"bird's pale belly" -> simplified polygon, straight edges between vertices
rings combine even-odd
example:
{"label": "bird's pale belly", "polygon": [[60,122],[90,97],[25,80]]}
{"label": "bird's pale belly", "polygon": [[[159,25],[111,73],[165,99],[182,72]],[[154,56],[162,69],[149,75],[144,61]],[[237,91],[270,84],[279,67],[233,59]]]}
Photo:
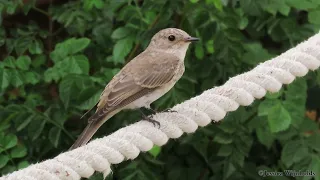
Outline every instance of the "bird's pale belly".
{"label": "bird's pale belly", "polygon": [[162,96],[170,90],[174,85],[176,81],[172,82],[171,82],[164,86],[163,86],[156,90],[136,100],[125,107],[124,109],[134,109],[142,107],[149,108],[150,108],[150,104]]}

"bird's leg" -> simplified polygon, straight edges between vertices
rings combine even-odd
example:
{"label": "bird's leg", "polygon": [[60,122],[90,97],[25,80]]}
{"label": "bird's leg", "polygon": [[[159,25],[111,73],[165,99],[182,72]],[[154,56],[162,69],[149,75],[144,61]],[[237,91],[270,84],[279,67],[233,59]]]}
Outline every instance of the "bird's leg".
{"label": "bird's leg", "polygon": [[153,114],[159,113],[159,112],[151,108],[148,109],[150,110],[154,113]]}
{"label": "bird's leg", "polygon": [[160,128],[160,122],[159,122],[155,120],[150,117],[146,116],[141,109],[139,109],[142,115],[143,119],[141,120],[145,120],[149,122],[151,122],[155,127],[156,123]]}

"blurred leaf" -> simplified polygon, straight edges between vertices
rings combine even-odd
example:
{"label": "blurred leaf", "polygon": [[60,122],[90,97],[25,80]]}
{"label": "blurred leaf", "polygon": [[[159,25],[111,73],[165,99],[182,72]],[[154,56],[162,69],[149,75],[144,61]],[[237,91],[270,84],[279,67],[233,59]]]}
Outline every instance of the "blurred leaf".
{"label": "blurred leaf", "polygon": [[204,50],[201,44],[197,44],[195,47],[195,53],[196,57],[200,60],[203,59],[204,55]]}
{"label": "blurred leaf", "polygon": [[129,37],[130,38],[126,38],[119,40],[118,40],[113,49],[113,62],[118,63],[124,63],[124,59],[128,54],[131,50],[133,45],[133,39]]}
{"label": "blurred leaf", "polygon": [[47,122],[43,119],[39,118],[36,118],[32,121],[34,122],[29,124],[31,125],[28,126],[28,136],[32,139],[30,140],[34,141],[39,137],[43,130],[46,123]]}
{"label": "blurred leaf", "polygon": [[118,28],[112,32],[111,37],[111,38],[116,39],[121,39],[126,37],[130,34],[130,30],[128,28],[124,27],[119,27],[121,28]]}
{"label": "blurred leaf", "polygon": [[223,133],[221,133],[217,134],[214,138],[214,141],[219,143],[222,144],[228,144],[232,143],[233,140],[231,139],[233,138],[229,137],[231,136]]}
{"label": "blurred leaf", "polygon": [[72,77],[67,77],[62,80],[59,85],[59,94],[62,102],[64,103],[66,109],[67,107],[68,109],[70,101],[72,97],[78,89],[77,88],[75,79]]}
{"label": "blurred leaf", "polygon": [[287,4],[288,4],[293,7],[301,10],[306,10],[315,8],[315,4],[311,3],[313,2],[307,1],[291,0],[286,0]]}
{"label": "blurred leaf", "polygon": [[29,46],[29,50],[31,54],[41,54],[43,50],[43,46],[42,43],[38,42],[40,41],[35,41]]}
{"label": "blurred leaf", "polygon": [[21,161],[20,163],[19,161],[18,168],[18,169],[22,169],[28,167],[30,165],[29,162],[25,161]]}
{"label": "blurred leaf", "polygon": [[312,134],[308,139],[307,137],[307,142],[310,148],[311,148],[319,152],[320,152],[320,140],[319,142],[320,135],[319,133],[316,133]]}
{"label": "blurred leaf", "polygon": [[318,17],[320,16],[320,10],[314,10],[316,11],[312,11],[308,13],[308,20],[310,23],[317,24],[319,25],[320,23],[320,21]]}
{"label": "blurred leaf", "polygon": [[6,89],[9,85],[9,83],[10,79],[9,74],[6,69],[2,68],[0,68],[0,89],[2,90]]}
{"label": "blurred leaf", "polygon": [[154,145],[152,149],[148,151],[152,156],[156,158],[160,153],[161,151],[161,147]]}
{"label": "blurred leaf", "polygon": [[[87,38],[83,38],[75,39],[73,38],[69,40],[70,41],[64,42],[67,44],[68,50],[70,54],[74,54],[79,52],[85,49],[89,44],[91,40]],[[94,0],[96,1],[98,0]]]}
{"label": "blurred leaf", "polygon": [[52,127],[49,132],[49,138],[50,142],[55,146],[53,147],[56,147],[57,149],[59,141],[61,132],[61,129],[60,129],[56,127]]}
{"label": "blurred leaf", "polygon": [[84,7],[86,10],[90,10],[94,7],[98,9],[102,9],[104,5],[104,2],[101,0],[84,0]]}
{"label": "blurred leaf", "polygon": [[19,158],[23,157],[27,155],[27,150],[25,146],[20,145],[18,146],[17,146],[10,151],[10,154],[11,158]]}
{"label": "blurred leaf", "polygon": [[256,131],[259,142],[264,145],[269,149],[271,148],[273,141],[274,143],[274,138],[272,133],[269,128],[266,128],[269,126],[265,126],[263,129],[262,127],[257,129]]}
{"label": "blurred leaf", "polygon": [[8,134],[6,135],[1,139],[0,143],[0,147],[6,150],[11,148],[17,145],[18,140],[16,136],[12,134]]}
{"label": "blurred leaf", "polygon": [[218,156],[227,157],[225,156],[230,156],[232,152],[233,149],[231,145],[221,145],[221,146],[217,154]]}
{"label": "blurred leaf", "polygon": [[35,85],[36,84],[40,81],[40,75],[34,72],[26,72],[25,75],[25,82]]}
{"label": "blurred leaf", "polygon": [[103,90],[103,89],[98,88],[94,87],[87,87],[87,88],[82,90],[79,95],[79,101],[80,103],[79,108],[85,110],[89,109],[96,105],[98,101]]}
{"label": "blurred leaf", "polygon": [[31,62],[31,60],[29,56],[19,56],[16,62],[17,67],[23,70],[28,70],[30,66]]}
{"label": "blurred leaf", "polygon": [[261,116],[268,116],[270,114],[270,110],[275,106],[276,106],[281,103],[279,100],[273,100],[267,99],[263,101],[259,104],[258,111],[258,115]]}
{"label": "blurred leaf", "polygon": [[287,110],[280,104],[277,104],[271,108],[268,115],[268,119],[269,125],[271,132],[277,132],[285,130],[290,126],[291,122],[291,117]]}
{"label": "blurred leaf", "polygon": [[17,70],[13,69],[7,72],[10,74],[10,82],[14,87],[18,87],[24,84],[24,77],[22,73],[23,72],[21,72]]}
{"label": "blurred leaf", "polygon": [[262,44],[256,43],[252,43],[250,44],[246,44],[245,46],[246,52],[243,57],[243,61],[249,64],[254,65],[264,61],[271,58],[272,56],[272,55],[268,53],[269,52],[260,45]]}
{"label": "blurred leaf", "polygon": [[298,162],[306,156],[308,155],[308,149],[302,145],[301,145],[299,141],[289,141],[291,142],[287,142],[284,147],[281,154],[281,161],[287,166],[285,167],[290,167],[293,163]]}
{"label": "blurred leaf", "polygon": [[0,168],[2,168],[6,166],[6,165],[10,159],[8,156],[1,154],[0,155]]}
{"label": "blurred leaf", "polygon": [[40,66],[45,64],[46,60],[46,56],[42,54],[42,55],[35,56],[37,57],[33,59],[32,62],[32,66],[36,68],[40,67]]}
{"label": "blurred leaf", "polygon": [[59,61],[63,60],[65,58],[69,55],[72,55],[77,53],[83,50],[89,45],[90,41],[90,39],[86,38],[81,38],[77,39],[75,38],[71,38],[69,39],[57,44],[53,52],[50,53],[50,56],[52,60],[56,63]]}
{"label": "blurred leaf", "polygon": [[15,67],[15,58],[11,56],[7,56],[3,61],[4,67],[16,68]]}

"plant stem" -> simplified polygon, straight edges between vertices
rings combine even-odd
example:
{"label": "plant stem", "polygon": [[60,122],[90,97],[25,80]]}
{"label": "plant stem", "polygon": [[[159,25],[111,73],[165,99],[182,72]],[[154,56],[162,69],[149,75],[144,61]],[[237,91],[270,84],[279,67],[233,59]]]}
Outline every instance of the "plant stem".
{"label": "plant stem", "polygon": [[49,17],[50,17],[50,14],[47,12],[43,10],[36,7],[32,7],[32,9],[45,15]]}

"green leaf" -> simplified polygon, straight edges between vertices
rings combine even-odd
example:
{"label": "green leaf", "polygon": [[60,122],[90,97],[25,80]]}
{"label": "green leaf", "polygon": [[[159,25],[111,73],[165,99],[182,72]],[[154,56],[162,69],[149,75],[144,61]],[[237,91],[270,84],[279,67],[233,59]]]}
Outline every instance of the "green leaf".
{"label": "green leaf", "polygon": [[236,170],[235,166],[229,161],[225,160],[223,166],[223,179],[228,179]]}
{"label": "green leaf", "polygon": [[121,28],[118,28],[112,32],[111,37],[111,38],[116,39],[121,39],[127,37],[130,33],[131,32],[128,28],[124,27],[119,27]]}
{"label": "green leaf", "polygon": [[79,39],[73,38],[66,40],[63,42],[57,44],[54,51],[50,53],[50,58],[56,63],[62,60],[68,56],[68,55],[72,55],[77,53],[85,49],[90,43],[90,39],[86,38],[81,38]]}
{"label": "green leaf", "polygon": [[200,0],[188,0],[192,3],[196,3]]}
{"label": "green leaf", "polygon": [[17,145],[18,139],[14,134],[8,134],[4,136],[2,140],[1,138],[0,145],[1,143],[1,148],[2,148],[6,149],[4,150],[9,149]]}
{"label": "green leaf", "polygon": [[206,45],[206,49],[209,54],[213,54],[214,52],[214,41],[212,40],[208,40],[210,41],[207,41]]}
{"label": "green leaf", "polygon": [[258,116],[268,116],[266,115],[270,114],[270,112],[271,108],[272,108],[277,105],[282,103],[278,100],[275,100],[267,99],[263,101],[259,104],[258,109]]}
{"label": "green leaf", "polygon": [[6,89],[9,85],[10,78],[9,74],[7,70],[3,68],[0,68],[0,89],[2,90]]}
{"label": "green leaf", "polygon": [[222,144],[228,144],[232,143],[233,140],[232,139],[230,135],[224,133],[220,133],[218,134],[214,137],[214,141],[219,143]]}
{"label": "green leaf", "polygon": [[266,98],[271,99],[278,99],[283,93],[283,91],[281,90],[279,91],[274,93],[270,92],[266,92],[268,93],[265,95]]}
{"label": "green leaf", "polygon": [[124,63],[124,58],[128,55],[132,48],[133,44],[133,39],[129,37],[130,38],[125,38],[117,41],[113,49],[113,62],[118,63]]}
{"label": "green leaf", "polygon": [[242,17],[240,21],[239,22],[238,27],[240,30],[244,30],[248,25],[249,23],[249,19],[246,17]]}
{"label": "green leaf", "polygon": [[18,4],[19,3],[10,2],[5,4],[8,5],[6,7],[6,11],[8,14],[13,15],[15,12],[17,8]]}
{"label": "green leaf", "polygon": [[42,54],[43,52],[43,46],[41,42],[36,40],[34,42],[30,44],[29,49],[30,53],[33,54]]}
{"label": "green leaf", "polygon": [[282,150],[281,157],[281,161],[288,167],[290,167],[294,163],[298,162],[308,155],[308,149],[301,144],[300,141],[290,141],[286,143]]}
{"label": "green leaf", "polygon": [[18,132],[22,130],[32,121],[35,116],[36,115],[32,115],[27,118],[25,118],[25,113],[21,118],[19,122],[16,117],[16,129]]}
{"label": "green leaf", "polygon": [[222,11],[223,6],[222,5],[222,1],[220,0],[206,0],[206,3],[209,4],[213,4],[218,10]]}
{"label": "green leaf", "polygon": [[231,134],[235,132],[237,129],[237,128],[233,122],[231,124],[231,121],[224,121],[217,127],[227,133]]}
{"label": "green leaf", "polygon": [[55,147],[57,148],[58,147],[61,131],[61,129],[57,127],[52,127],[49,132],[49,139],[50,141],[54,146]]}
{"label": "green leaf", "polygon": [[320,154],[320,140],[319,142],[320,134],[318,133],[313,133],[311,136],[306,139],[308,146],[316,151],[318,151]]}
{"label": "green leaf", "polygon": [[291,117],[289,113],[281,104],[277,104],[270,109],[268,116],[268,121],[271,132],[279,132],[288,129],[291,123]]}
{"label": "green leaf", "polygon": [[264,145],[269,149],[270,149],[274,141],[274,136],[271,132],[268,126],[266,126],[263,128],[261,127],[256,129],[257,136],[260,143]]}
{"label": "green leaf", "polygon": [[303,122],[305,115],[305,107],[307,96],[307,84],[305,79],[301,78],[299,78],[289,85],[288,86],[287,91],[285,91],[285,99],[283,103],[283,105],[287,110],[292,118],[292,123],[295,127],[299,127],[302,122]]}
{"label": "green leaf", "polygon": [[16,63],[17,67],[23,70],[28,70],[30,66],[31,62],[31,60],[29,56],[22,55],[24,56],[19,56],[17,60],[16,59]]}
{"label": "green leaf", "polygon": [[47,82],[47,83],[52,81],[53,80],[58,81],[60,78],[61,77],[58,71],[53,68],[51,68],[47,69],[44,73],[44,81]]}
{"label": "green leaf", "polygon": [[18,169],[22,169],[28,167],[30,165],[28,161],[22,161],[18,163]]}
{"label": "green leaf", "polygon": [[153,148],[148,151],[152,156],[156,158],[160,153],[161,151],[161,147],[154,145]]}
{"label": "green leaf", "polygon": [[32,61],[32,66],[36,68],[40,67],[40,66],[45,64],[46,60],[46,56],[43,54],[36,56]]}
{"label": "green leaf", "polygon": [[102,9],[104,5],[104,2],[101,0],[84,0],[84,5],[83,5],[86,10],[90,10],[94,7],[96,7],[98,9]]}
{"label": "green leaf", "polygon": [[24,77],[22,73],[19,71],[15,69],[10,69],[12,70],[8,70],[8,74],[10,74],[10,82],[14,87],[18,87],[22,85],[23,85],[24,81]]}
{"label": "green leaf", "polygon": [[70,54],[74,54],[79,52],[83,50],[90,44],[91,40],[87,38],[83,38],[75,39],[71,38],[69,42],[67,40],[68,47],[69,45],[68,49]]}
{"label": "green leaf", "polygon": [[76,85],[76,80],[72,77],[66,77],[60,82],[59,87],[59,93],[61,101],[64,103],[65,108],[68,108],[71,100],[74,95],[78,90],[77,86]]}
{"label": "green leaf", "polygon": [[35,72],[29,71],[31,72],[26,72],[25,75],[25,82],[28,83],[35,85],[36,84],[40,81],[40,75]]}
{"label": "green leaf", "polygon": [[309,1],[293,0],[286,0],[286,3],[291,6],[297,9],[301,10],[305,10],[312,9],[316,8],[315,4],[313,4],[313,3]]}
{"label": "green leaf", "polygon": [[315,11],[310,11],[308,14],[308,20],[310,23],[320,25],[320,20],[319,18],[320,14],[320,10],[313,10]]}
{"label": "green leaf", "polygon": [[25,146],[21,145],[17,146],[10,151],[10,156],[13,158],[21,158],[27,155],[27,150]]}
{"label": "green leaf", "polygon": [[39,137],[43,130],[46,123],[46,120],[38,117],[38,118],[33,119],[33,122],[29,124],[28,129],[28,134],[32,141],[34,141]]}
{"label": "green leaf", "polygon": [[12,56],[7,56],[3,61],[3,63],[4,67],[15,68],[15,58]]}
{"label": "green leaf", "polygon": [[98,101],[103,90],[103,89],[95,87],[88,87],[84,89],[80,92],[79,96],[79,100],[78,100],[80,103],[79,108],[83,110],[91,109],[92,107],[96,105]]}
{"label": "green leaf", "polygon": [[199,60],[203,59],[204,55],[204,50],[202,45],[200,44],[196,44],[195,49],[195,54],[198,60],[199,58]]}
{"label": "green leaf", "polygon": [[242,59],[243,59],[243,63],[244,62],[251,65],[255,65],[266,60],[274,56],[272,55],[265,49],[264,49],[260,43],[250,43],[246,44],[245,45],[246,52],[244,55]]}
{"label": "green leaf", "polygon": [[221,147],[220,147],[218,152],[217,155],[218,156],[225,157],[230,156],[233,150],[233,147],[230,145],[221,145]]}
{"label": "green leaf", "polygon": [[6,166],[6,165],[10,159],[8,156],[1,154],[0,155],[0,168],[2,168]]}
{"label": "green leaf", "polygon": [[65,59],[64,60],[59,62],[55,65],[56,71],[60,71],[62,75],[63,74],[65,73],[65,75],[70,74],[89,74],[89,62],[86,56],[82,55],[75,55]]}

